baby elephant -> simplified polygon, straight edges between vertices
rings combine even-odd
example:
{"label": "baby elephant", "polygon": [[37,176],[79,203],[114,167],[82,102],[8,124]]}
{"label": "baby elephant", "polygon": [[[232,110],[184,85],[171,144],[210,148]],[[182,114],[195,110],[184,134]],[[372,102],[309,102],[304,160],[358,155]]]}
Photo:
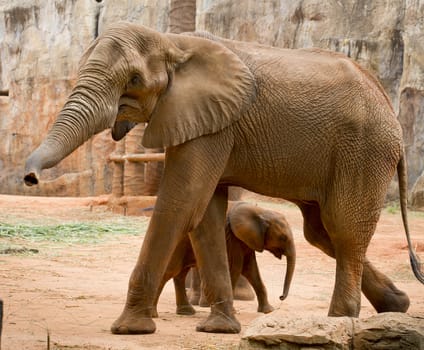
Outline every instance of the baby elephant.
{"label": "baby elephant", "polygon": [[[282,301],[288,294],[291,281],[294,272],[296,255],[292,232],[287,222],[281,213],[264,209],[244,202],[237,202],[229,205],[226,227],[227,253],[233,289],[241,274],[246,277],[254,289],[258,300],[258,312],[266,313],[271,312],[273,308],[268,301],[266,289],[261,279],[254,251],[262,252],[264,249],[269,251],[280,260],[284,254],[287,259],[287,265],[283,293],[280,297]],[[185,280],[188,272],[196,263],[189,237],[188,236],[180,242],[175,250],[159,288],[155,302],[153,314],[157,317],[156,307],[159,296],[165,284],[169,279],[173,278],[176,294],[177,314],[191,315],[196,312],[188,300],[185,288]]]}

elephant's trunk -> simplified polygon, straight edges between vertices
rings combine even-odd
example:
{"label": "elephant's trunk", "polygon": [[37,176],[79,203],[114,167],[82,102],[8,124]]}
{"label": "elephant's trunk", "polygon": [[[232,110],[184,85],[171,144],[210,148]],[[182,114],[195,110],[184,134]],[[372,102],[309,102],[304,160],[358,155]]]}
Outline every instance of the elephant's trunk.
{"label": "elephant's trunk", "polygon": [[280,300],[284,300],[288,295],[292,279],[294,272],[296,260],[296,253],[295,249],[294,244],[287,251],[285,255],[286,255],[287,261],[286,273],[284,282],[283,293],[280,297]]}
{"label": "elephant's trunk", "polygon": [[112,99],[108,96],[108,103],[104,102],[105,97],[88,90],[86,85],[81,83],[76,86],[49,132],[45,139],[41,144],[29,157],[26,162],[24,180],[26,185],[30,186],[38,184],[40,174],[41,170],[54,166],[80,146],[93,135],[110,127],[117,112],[113,106]]}

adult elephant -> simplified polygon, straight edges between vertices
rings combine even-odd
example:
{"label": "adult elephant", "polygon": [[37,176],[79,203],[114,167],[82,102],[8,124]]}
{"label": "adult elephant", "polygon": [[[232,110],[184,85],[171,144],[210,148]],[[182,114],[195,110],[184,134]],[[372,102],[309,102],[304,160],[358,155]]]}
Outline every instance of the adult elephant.
{"label": "adult elephant", "polygon": [[[381,85],[371,74],[343,55],[317,49],[303,50],[282,49],[216,38],[160,33],[139,25],[120,22],[112,26],[93,42],[83,56],[76,85],[42,144],[31,154],[26,163],[25,181],[29,186],[38,183],[41,169],[52,167],[93,135],[109,127],[115,140],[124,137],[127,122],[148,122],[143,138],[143,145],[150,148],[166,147],[166,165],[154,211],[135,267],[130,278],[125,309],[112,326],[113,333],[150,333],[156,331],[151,315],[156,292],[177,243],[189,232],[195,254],[211,308],[208,318],[196,328],[201,332],[240,332],[240,325],[233,312],[233,299],[226,255],[224,229],[227,204],[227,185],[237,185],[268,196],[285,198],[298,205],[304,217],[304,235],[308,241],[336,259],[336,280],[329,311],[330,316],[359,316],[361,290],[378,311],[406,311],[410,299],[366,259],[366,251],[384,203],[386,190],[396,170],[399,177],[400,201],[407,234],[406,211],[406,172],[401,129],[389,100]],[[408,244],[414,273],[424,284],[424,279],[412,247]]]}

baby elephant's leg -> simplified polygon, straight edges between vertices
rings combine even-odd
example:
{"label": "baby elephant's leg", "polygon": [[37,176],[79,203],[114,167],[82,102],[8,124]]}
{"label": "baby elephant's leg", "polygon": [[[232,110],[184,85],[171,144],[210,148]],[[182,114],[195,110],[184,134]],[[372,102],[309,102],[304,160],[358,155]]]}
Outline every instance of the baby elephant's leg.
{"label": "baby elephant's leg", "polygon": [[173,279],[174,283],[176,298],[176,304],[177,306],[176,313],[180,315],[191,315],[195,314],[195,310],[189,301],[186,292],[185,283],[187,275],[190,269],[190,267],[185,268]]}
{"label": "baby elephant's leg", "polygon": [[258,307],[257,311],[264,313],[271,313],[274,309],[269,303],[266,288],[261,278],[256,259],[255,251],[253,251],[246,256],[244,265],[242,273],[247,279],[253,287],[255,291],[258,301]]}

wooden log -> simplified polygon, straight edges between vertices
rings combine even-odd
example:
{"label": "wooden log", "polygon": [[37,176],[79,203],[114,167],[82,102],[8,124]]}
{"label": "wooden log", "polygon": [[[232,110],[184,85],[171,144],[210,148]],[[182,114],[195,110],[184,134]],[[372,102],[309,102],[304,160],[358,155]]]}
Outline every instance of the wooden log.
{"label": "wooden log", "polygon": [[108,158],[108,160],[113,162],[116,163],[124,163],[125,161],[124,156],[119,154],[110,154]]}
{"label": "wooden log", "polygon": [[118,163],[122,163],[126,161],[133,162],[160,162],[165,160],[165,153],[139,153],[135,154],[125,154],[127,155],[111,154],[109,157],[109,161],[115,162]]}
{"label": "wooden log", "polygon": [[145,153],[141,154],[128,154],[123,157],[130,162],[150,162],[152,161],[157,162],[164,161],[165,159],[165,153]]}
{"label": "wooden log", "polygon": [[123,185],[124,179],[124,159],[122,159],[122,156],[125,152],[125,143],[122,141],[117,144],[115,151],[117,153],[110,156],[109,159],[112,160],[111,157],[115,159],[113,167],[112,189],[112,193],[114,197],[119,197],[123,196],[124,192],[123,188],[124,184]]}

